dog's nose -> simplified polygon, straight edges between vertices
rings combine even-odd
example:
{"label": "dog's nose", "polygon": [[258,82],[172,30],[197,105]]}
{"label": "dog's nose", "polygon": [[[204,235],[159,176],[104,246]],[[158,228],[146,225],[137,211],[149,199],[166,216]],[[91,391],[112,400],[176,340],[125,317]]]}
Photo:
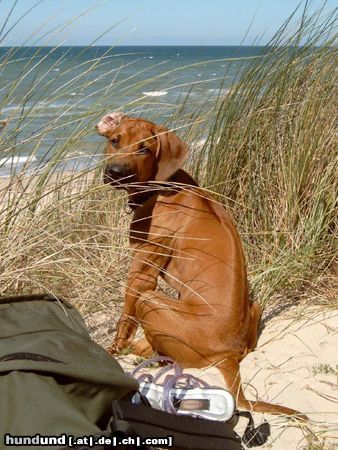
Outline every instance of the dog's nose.
{"label": "dog's nose", "polygon": [[126,176],[128,171],[125,165],[122,165],[114,164],[109,166],[108,165],[107,171],[108,175],[112,177],[111,178],[115,179],[124,177],[125,176]]}
{"label": "dog's nose", "polygon": [[111,164],[106,167],[104,175],[104,183],[112,183],[110,182],[119,180],[128,182],[130,178],[134,175],[131,169],[128,165],[116,164]]}

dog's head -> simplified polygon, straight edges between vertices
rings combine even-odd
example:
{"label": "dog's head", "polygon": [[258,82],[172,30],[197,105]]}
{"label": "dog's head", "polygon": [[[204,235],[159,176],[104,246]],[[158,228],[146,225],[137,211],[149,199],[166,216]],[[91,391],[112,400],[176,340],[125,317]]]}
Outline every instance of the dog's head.
{"label": "dog's head", "polygon": [[106,153],[106,165],[104,175],[104,182],[116,187],[128,188],[132,183],[152,181],[166,181],[182,166],[188,152],[188,146],[171,131],[164,127],[142,119],[131,118],[119,113],[112,113],[103,117],[96,127],[98,133],[107,138]]}

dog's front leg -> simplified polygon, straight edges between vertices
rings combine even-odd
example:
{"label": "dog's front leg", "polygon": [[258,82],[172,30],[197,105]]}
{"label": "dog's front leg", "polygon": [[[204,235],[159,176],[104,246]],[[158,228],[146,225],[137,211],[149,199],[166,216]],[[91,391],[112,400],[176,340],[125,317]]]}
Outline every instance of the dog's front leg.
{"label": "dog's front leg", "polygon": [[129,346],[135,335],[138,325],[138,320],[136,316],[136,303],[140,296],[146,291],[155,290],[157,286],[157,281],[161,268],[165,264],[166,256],[157,254],[153,251],[148,258],[142,260],[139,253],[134,257],[132,263],[128,278],[125,297],[124,307],[118,323],[116,336],[112,344],[107,350],[111,353],[116,353]]}

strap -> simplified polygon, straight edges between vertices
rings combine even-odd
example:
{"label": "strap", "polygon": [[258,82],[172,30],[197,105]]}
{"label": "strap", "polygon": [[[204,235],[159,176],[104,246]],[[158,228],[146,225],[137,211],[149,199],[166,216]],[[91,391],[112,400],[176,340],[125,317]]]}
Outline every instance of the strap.
{"label": "strap", "polygon": [[176,385],[180,380],[188,382],[192,388],[201,386],[205,388],[209,387],[209,385],[201,379],[189,374],[182,374],[171,377],[164,383],[163,390],[163,410],[172,414],[178,414],[174,406],[171,395],[171,391]]}
{"label": "strap", "polygon": [[213,421],[185,416],[179,416],[171,414],[142,405],[136,405],[124,400],[114,400],[112,405],[113,413],[113,419],[111,423],[111,428],[112,432],[128,436],[140,436],[142,440],[150,437],[163,438],[172,437],[173,448],[198,450],[242,450],[240,437],[234,431],[230,425],[226,423]]}
{"label": "strap", "polygon": [[237,411],[235,414],[240,417],[246,417],[249,421],[243,435],[242,440],[247,447],[252,447],[261,446],[266,443],[271,433],[270,431],[270,427],[269,423],[265,420],[259,425],[255,429],[253,419],[251,413],[248,411]]}
{"label": "strap", "polygon": [[184,173],[183,169],[179,169],[173,174],[172,174],[168,180],[162,182],[150,183],[142,183],[143,190],[130,195],[129,197],[128,206],[129,210],[128,213],[131,213],[141,206],[149,199],[153,196],[157,194],[162,193],[163,191],[167,192],[176,193],[182,190],[184,185],[186,185],[189,187],[194,186],[198,186],[196,182],[189,175],[185,173],[187,179],[185,181],[181,180],[178,184],[174,184],[178,178],[182,178],[182,173]]}
{"label": "strap", "polygon": [[[163,374],[171,370],[174,370],[174,376],[176,377],[182,374],[182,369],[181,365],[169,357],[163,356],[157,356],[159,357],[154,357],[141,363],[129,373],[129,376],[136,378],[140,382],[148,380],[149,381],[155,383],[158,381]],[[164,362],[170,363],[163,367],[153,376],[150,374],[143,374],[136,376],[138,372],[146,367],[151,366],[153,363]]]}

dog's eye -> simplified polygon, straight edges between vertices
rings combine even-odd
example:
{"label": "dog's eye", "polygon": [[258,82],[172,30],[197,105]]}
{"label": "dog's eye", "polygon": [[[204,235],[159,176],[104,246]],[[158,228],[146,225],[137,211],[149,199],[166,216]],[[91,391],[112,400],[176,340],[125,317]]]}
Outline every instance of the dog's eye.
{"label": "dog's eye", "polygon": [[150,150],[146,147],[142,145],[138,151],[137,150],[137,154],[142,155],[144,155],[150,153]]}
{"label": "dog's eye", "polygon": [[118,139],[113,139],[109,142],[113,145],[113,147],[117,148],[118,144]]}

